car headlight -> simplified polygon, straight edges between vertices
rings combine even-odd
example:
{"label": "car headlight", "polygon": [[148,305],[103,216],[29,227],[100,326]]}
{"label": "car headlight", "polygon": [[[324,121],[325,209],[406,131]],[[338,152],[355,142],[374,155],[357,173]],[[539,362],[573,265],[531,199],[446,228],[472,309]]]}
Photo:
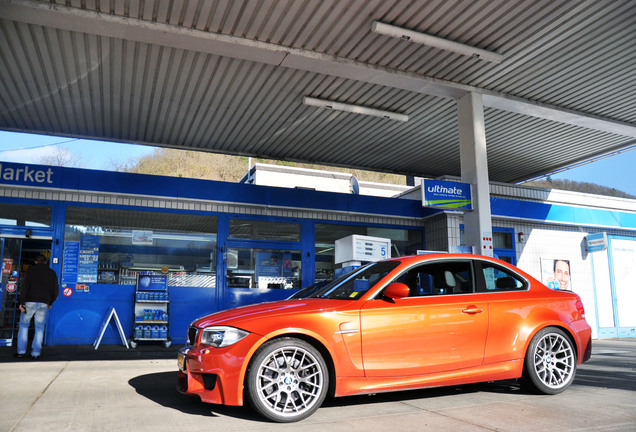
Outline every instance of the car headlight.
{"label": "car headlight", "polygon": [[215,326],[206,328],[202,332],[200,342],[202,344],[210,345],[217,348],[229,346],[239,341],[248,335],[249,333],[243,330],[227,326]]}

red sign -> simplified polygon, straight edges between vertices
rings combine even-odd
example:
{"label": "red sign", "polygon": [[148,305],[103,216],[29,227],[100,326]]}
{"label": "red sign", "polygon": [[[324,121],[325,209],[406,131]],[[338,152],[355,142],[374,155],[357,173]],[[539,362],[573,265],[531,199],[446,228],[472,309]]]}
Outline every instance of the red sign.
{"label": "red sign", "polygon": [[12,293],[10,292],[15,292],[17,288],[17,283],[13,281],[9,281],[6,286],[6,291]]}
{"label": "red sign", "polygon": [[2,261],[2,274],[10,274],[13,262],[13,259],[8,258],[4,258]]}
{"label": "red sign", "polygon": [[65,287],[63,291],[63,295],[66,297],[70,297],[73,293],[73,292],[72,288],[68,287]]}

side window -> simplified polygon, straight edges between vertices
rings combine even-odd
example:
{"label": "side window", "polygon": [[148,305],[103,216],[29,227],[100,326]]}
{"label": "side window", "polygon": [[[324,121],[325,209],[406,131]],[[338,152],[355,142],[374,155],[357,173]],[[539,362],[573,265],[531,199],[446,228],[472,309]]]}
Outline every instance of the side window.
{"label": "side window", "polygon": [[482,262],[481,266],[484,282],[484,289],[486,292],[503,291],[509,291],[522,290],[526,289],[526,283],[519,278],[518,276],[503,268],[502,267]]}
{"label": "side window", "polygon": [[409,297],[437,295],[463,294],[474,292],[474,284],[472,275],[471,266],[469,261],[447,261],[442,261],[425,264],[413,268],[404,273],[397,278],[395,282],[401,282],[407,285],[410,291]]}

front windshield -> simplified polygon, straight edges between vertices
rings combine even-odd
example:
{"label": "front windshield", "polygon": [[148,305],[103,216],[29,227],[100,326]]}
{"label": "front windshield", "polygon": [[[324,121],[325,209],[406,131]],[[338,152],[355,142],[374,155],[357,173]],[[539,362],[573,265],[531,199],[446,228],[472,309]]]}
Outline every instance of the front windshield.
{"label": "front windshield", "polygon": [[307,298],[342,299],[354,300],[359,298],[385,276],[399,265],[399,261],[384,261],[368,264],[340,277],[327,285],[308,295]]}

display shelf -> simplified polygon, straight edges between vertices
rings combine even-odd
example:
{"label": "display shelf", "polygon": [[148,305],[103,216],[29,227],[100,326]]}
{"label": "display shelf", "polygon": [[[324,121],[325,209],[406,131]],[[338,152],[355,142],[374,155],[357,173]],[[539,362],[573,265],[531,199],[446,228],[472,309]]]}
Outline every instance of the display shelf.
{"label": "display shelf", "polygon": [[168,332],[169,325],[169,304],[167,279],[167,275],[160,275],[138,274],[136,277],[136,288],[135,293],[133,335],[130,344],[134,349],[139,341],[150,342],[162,342],[167,348],[171,343]]}

